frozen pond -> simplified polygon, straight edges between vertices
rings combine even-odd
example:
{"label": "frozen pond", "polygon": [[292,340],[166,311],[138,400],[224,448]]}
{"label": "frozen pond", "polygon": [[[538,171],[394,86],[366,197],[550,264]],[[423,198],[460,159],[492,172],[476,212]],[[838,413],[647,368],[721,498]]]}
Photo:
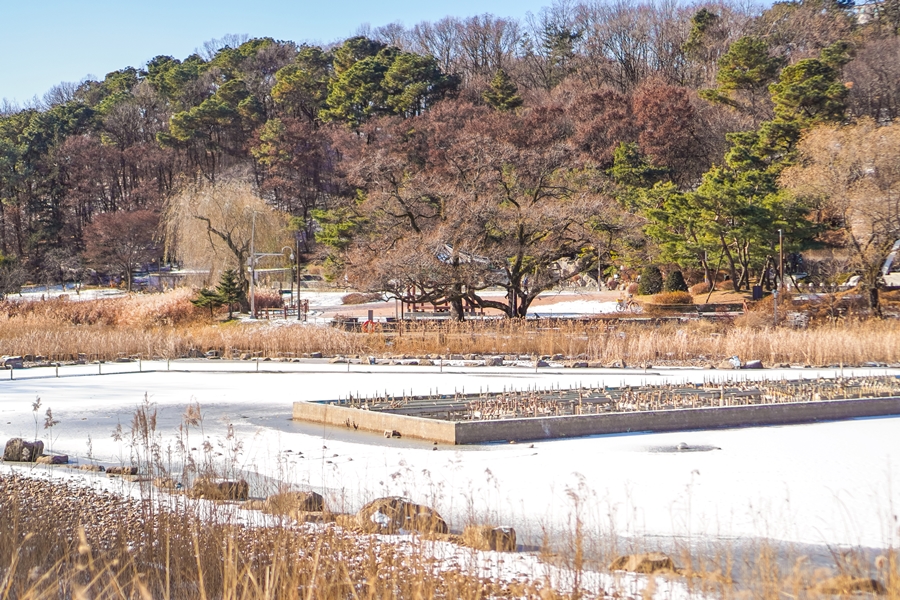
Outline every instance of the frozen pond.
{"label": "frozen pond", "polygon": [[[0,439],[38,436],[56,452],[109,465],[129,462],[132,451],[127,435],[135,410],[146,396],[158,412],[158,429],[163,454],[177,457],[178,429],[188,404],[198,403],[203,415],[202,428],[190,428],[189,446],[201,455],[204,436],[216,461],[232,460],[259,491],[276,480],[325,491],[336,510],[356,510],[364,501],[384,495],[404,495],[438,509],[456,530],[473,518],[514,525],[524,532],[569,528],[574,495],[581,499],[587,527],[628,536],[725,538],[762,537],[811,544],[836,544],[878,547],[900,544],[895,513],[900,503],[900,416],[819,424],[662,434],[633,434],[529,443],[458,447],[384,438],[343,429],[315,427],[290,420],[292,402],[381,393],[418,393],[599,384],[702,381],[710,379],[836,376],[836,370],[796,369],[730,372],[681,369],[644,370],[483,368],[350,365],[321,362],[287,363],[253,362],[190,361],[152,362],[134,363],[61,367],[58,379],[53,367],[15,371],[15,380],[0,379]],[[845,369],[845,375],[898,374],[886,369]],[[47,407],[59,423],[48,430],[43,427]],[[112,434],[120,424],[127,436],[119,441]],[[241,446],[239,451],[228,437],[230,427]],[[42,398],[39,411],[31,410],[36,397]]]}

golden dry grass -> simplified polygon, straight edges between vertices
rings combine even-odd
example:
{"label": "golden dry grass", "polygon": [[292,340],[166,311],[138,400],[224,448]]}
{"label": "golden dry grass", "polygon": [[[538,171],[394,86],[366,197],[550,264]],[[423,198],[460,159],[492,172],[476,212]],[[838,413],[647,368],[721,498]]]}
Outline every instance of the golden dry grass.
{"label": "golden dry grass", "polygon": [[731,322],[630,322],[626,320],[562,321],[528,321],[512,320],[404,323],[400,329],[358,333],[292,322],[218,322],[190,304],[191,291],[179,290],[163,294],[81,302],[58,301],[1,304],[0,309],[0,354],[39,355],[52,360],[72,360],[82,353],[90,359],[113,360],[121,356],[178,358],[214,350],[226,357],[236,357],[243,353],[272,357],[297,356],[319,352],[325,355],[443,355],[454,354],[551,356],[556,355],[604,363],[647,364],[704,364],[737,355],[746,360],[759,359],[766,364],[847,365],[900,362],[900,323],[895,320],[828,320],[807,329],[773,327],[769,307],[761,307]]}

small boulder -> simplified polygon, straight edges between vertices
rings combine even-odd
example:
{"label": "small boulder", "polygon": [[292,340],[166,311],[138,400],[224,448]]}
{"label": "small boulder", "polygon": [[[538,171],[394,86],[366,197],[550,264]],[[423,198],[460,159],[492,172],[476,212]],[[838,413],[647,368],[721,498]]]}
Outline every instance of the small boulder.
{"label": "small boulder", "polygon": [[413,503],[403,498],[397,497],[387,497],[378,499],[368,503],[360,509],[356,516],[357,525],[365,532],[393,534],[401,530],[413,530],[428,533],[435,533],[446,534],[449,530],[447,524],[437,512],[427,507]]}
{"label": "small boulder", "polygon": [[2,460],[10,462],[35,462],[39,457],[43,455],[44,443],[40,440],[33,442],[27,442],[20,438],[11,438],[6,444]]}
{"label": "small boulder", "polygon": [[764,367],[760,360],[750,360],[745,363],[742,367],[744,369],[763,369]]}
{"label": "small boulder", "polygon": [[573,368],[589,368],[589,363],[584,361],[576,361],[571,364],[572,369]]}
{"label": "small boulder", "polygon": [[487,357],[484,360],[484,366],[491,367],[503,366],[503,357],[497,356]]}
{"label": "small boulder", "polygon": [[189,496],[193,498],[203,498],[209,500],[247,500],[249,497],[249,484],[244,480],[232,480],[214,481],[209,479],[201,478],[195,481],[189,492]]}
{"label": "small boulder", "polygon": [[105,468],[101,465],[91,464],[83,464],[76,467],[78,470],[94,472],[105,472]]}
{"label": "small boulder", "polygon": [[152,482],[155,487],[161,490],[165,490],[170,491],[174,490],[180,487],[173,478],[165,476],[154,478]]}
{"label": "small boulder", "polygon": [[45,455],[37,458],[36,462],[39,464],[55,465],[66,464],[69,462],[68,455]]}
{"label": "small boulder", "polygon": [[817,584],[814,589],[819,593],[824,595],[843,596],[848,596],[857,593],[865,593],[878,595],[882,595],[886,593],[886,589],[882,583],[875,579],[858,577],[854,577],[849,575],[841,575],[824,580]]}
{"label": "small boulder", "polygon": [[321,512],[325,510],[324,499],[321,494],[315,492],[291,491],[275,493],[267,497],[263,511],[270,514],[290,515],[300,512]]}
{"label": "small boulder", "polygon": [[490,550],[504,552],[515,552],[517,548],[516,535],[515,529],[511,527],[495,527],[488,525],[483,525],[479,526],[473,525],[471,526],[466,526],[462,534],[463,544],[469,547],[481,550]]}
{"label": "small boulder", "polygon": [[537,367],[550,367],[549,363],[546,360],[540,359],[535,363],[536,368]]}
{"label": "small boulder", "polygon": [[137,475],[137,467],[114,466],[112,467],[108,467],[106,470],[107,475],[131,475],[129,476]]}
{"label": "small boulder", "polygon": [[320,352],[314,352],[309,355],[310,358],[319,359],[323,358],[323,354]]}
{"label": "small boulder", "polygon": [[677,569],[672,559],[663,553],[657,552],[621,556],[614,560],[609,566],[610,571],[625,571],[637,573],[651,574],[662,572],[676,572]]}

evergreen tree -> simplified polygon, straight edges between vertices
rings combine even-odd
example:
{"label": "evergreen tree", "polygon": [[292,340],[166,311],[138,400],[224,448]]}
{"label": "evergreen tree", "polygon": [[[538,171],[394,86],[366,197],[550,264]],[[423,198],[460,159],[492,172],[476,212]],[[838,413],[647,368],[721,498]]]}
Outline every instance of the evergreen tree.
{"label": "evergreen tree", "polygon": [[219,283],[216,288],[216,293],[223,304],[227,305],[229,312],[228,316],[229,320],[233,318],[233,306],[244,301],[245,297],[243,287],[237,276],[236,272],[232,269],[228,269],[222,273]]}
{"label": "evergreen tree", "polygon": [[655,265],[650,265],[642,269],[639,286],[638,293],[642,295],[650,295],[660,293],[663,289],[663,278],[660,269]]}
{"label": "evergreen tree", "polygon": [[678,270],[674,270],[669,272],[664,283],[663,290],[667,292],[687,292],[688,288],[684,279],[682,271]]}
{"label": "evergreen tree", "polygon": [[211,318],[213,315],[215,309],[223,305],[223,301],[217,292],[204,287],[199,292],[197,298],[191,300],[191,303],[196,306],[202,308],[209,308]]}
{"label": "evergreen tree", "polygon": [[486,103],[495,109],[501,111],[506,111],[513,110],[523,104],[523,100],[518,94],[518,87],[503,69],[498,69],[495,74],[491,82],[489,89],[482,93],[482,97]]}

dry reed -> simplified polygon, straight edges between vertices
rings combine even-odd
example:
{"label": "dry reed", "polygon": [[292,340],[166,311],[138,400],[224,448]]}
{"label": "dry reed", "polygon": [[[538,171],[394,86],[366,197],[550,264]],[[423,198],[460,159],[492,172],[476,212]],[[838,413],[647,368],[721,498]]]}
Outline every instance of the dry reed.
{"label": "dry reed", "polygon": [[666,322],[517,320],[403,323],[396,329],[357,333],[294,322],[212,322],[206,312],[190,305],[190,291],[180,290],[165,294],[83,302],[54,301],[25,303],[4,303],[0,308],[0,354],[39,356],[52,360],[73,360],[80,352],[93,359],[113,360],[122,356],[162,357],[171,358],[194,356],[213,350],[226,357],[238,357],[243,353],[273,357],[306,355],[317,352],[327,355],[448,355],[452,354],[550,356],[555,355],[607,364],[705,365],[737,354],[744,360],[758,359],[767,364],[846,365],[900,362],[900,323],[893,320],[830,320],[806,329],[772,327],[769,313],[752,311],[734,323],[702,321],[684,323]]}

